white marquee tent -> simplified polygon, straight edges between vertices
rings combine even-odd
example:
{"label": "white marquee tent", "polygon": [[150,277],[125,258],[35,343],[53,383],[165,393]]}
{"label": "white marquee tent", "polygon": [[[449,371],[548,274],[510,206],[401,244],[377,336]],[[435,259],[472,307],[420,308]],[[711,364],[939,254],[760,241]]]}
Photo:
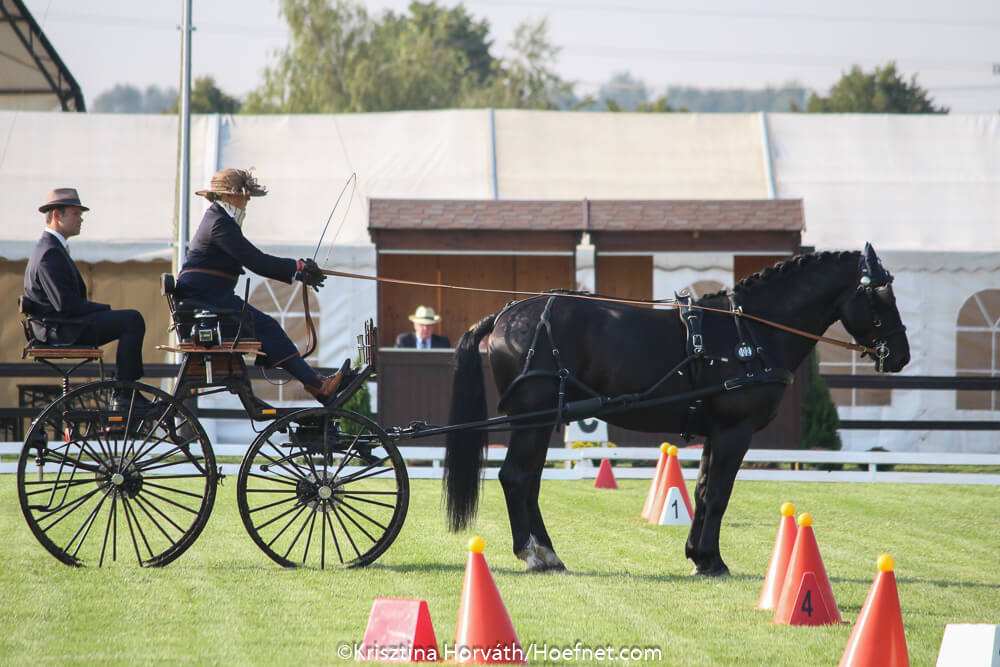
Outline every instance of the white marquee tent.
{"label": "white marquee tent", "polygon": [[[358,180],[335,211],[318,257],[329,268],[375,274],[375,254],[367,233],[368,201],[373,198],[502,199],[745,199],[779,197],[805,200],[805,243],[819,249],[858,249],[871,240],[896,278],[896,293],[909,331],[914,360],[904,373],[919,375],[955,375],[958,310],[975,294],[1000,287],[1000,116],[910,116],[785,114],[639,114],[464,110],[365,114],[267,116],[195,116],[192,121],[191,184],[198,190],[218,167],[252,165],[271,192],[251,205],[244,231],[267,251],[288,256],[311,256],[336,199],[352,172]],[[76,186],[90,209],[81,238],[73,240],[74,256],[85,261],[145,261],[172,257],[176,206],[178,120],[174,117],[0,111],[0,196],[7,220],[0,238],[0,259],[26,259],[39,233],[38,203],[51,186]],[[351,351],[353,335],[375,311],[375,290],[371,282],[337,279],[319,294],[325,328],[319,361],[328,366]],[[890,405],[841,407],[844,418],[989,419],[996,411],[956,410],[955,392],[896,392]],[[844,432],[846,448],[996,450],[1000,437],[989,432],[885,432]],[[731,283],[732,257],[725,254],[656,253],[653,296],[661,299],[699,279]],[[204,201],[192,195],[192,231],[204,209]],[[988,372],[1000,369],[996,355]]]}

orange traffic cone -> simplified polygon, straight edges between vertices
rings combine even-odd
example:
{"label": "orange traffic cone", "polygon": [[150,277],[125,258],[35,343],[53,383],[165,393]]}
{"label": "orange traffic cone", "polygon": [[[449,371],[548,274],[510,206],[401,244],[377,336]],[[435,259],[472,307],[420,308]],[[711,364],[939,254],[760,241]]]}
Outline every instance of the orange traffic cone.
{"label": "orange traffic cone", "polygon": [[360,661],[397,662],[437,662],[440,657],[427,603],[423,600],[388,598],[375,598],[361,648]]}
{"label": "orange traffic cone", "polygon": [[650,514],[658,493],[660,486],[664,481],[667,459],[667,451],[671,446],[668,442],[663,442],[660,447],[660,455],[655,470],[640,517],[647,519],[651,519]]}
{"label": "orange traffic cone", "polygon": [[469,540],[469,552],[460,603],[455,638],[455,664],[526,664],[526,658],[508,613],[493,579],[483,554],[485,543],[479,536]]}
{"label": "orange traffic cone", "polygon": [[838,667],[909,667],[908,656],[897,589],[894,574],[894,560],[887,554],[881,554],[877,560],[878,573],[859,615]]}
{"label": "orange traffic cone", "polygon": [[821,619],[826,618],[822,623],[841,623],[842,619],[826,572],[812,528],[812,517],[806,513],[802,513],[798,520],[798,529],[773,621],[779,624],[808,624],[817,613]]}
{"label": "orange traffic cone", "polygon": [[602,459],[599,468],[595,481],[594,488],[613,489],[618,489],[609,459]]}
{"label": "orange traffic cone", "polygon": [[774,610],[777,604],[786,573],[797,532],[797,528],[794,516],[794,506],[786,501],[780,508],[781,518],[772,554],[756,608],[762,610]]}
{"label": "orange traffic cone", "polygon": [[665,466],[664,482],[658,490],[649,518],[651,523],[657,523],[661,517],[668,493],[670,488],[677,488],[685,504],[689,517],[693,517],[693,509],[677,456],[678,448],[670,444],[667,453],[668,457]]}

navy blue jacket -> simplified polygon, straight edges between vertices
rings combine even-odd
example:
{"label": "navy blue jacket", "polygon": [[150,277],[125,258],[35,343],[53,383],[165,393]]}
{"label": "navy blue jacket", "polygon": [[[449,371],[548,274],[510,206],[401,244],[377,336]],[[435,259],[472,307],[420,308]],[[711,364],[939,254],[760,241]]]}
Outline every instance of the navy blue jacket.
{"label": "navy blue jacket", "polygon": [[51,315],[77,321],[66,323],[49,323],[44,327],[32,321],[32,330],[38,340],[51,344],[65,345],[75,343],[89,322],[89,314],[111,310],[110,305],[87,300],[86,286],[80,273],[71,257],[57,238],[45,231],[35,246],[26,268],[24,282],[25,295],[39,306],[38,316]]}
{"label": "navy blue jacket", "polygon": [[[245,238],[239,225],[218,203],[214,203],[206,212],[190,244],[177,284],[181,297],[191,296],[214,303],[225,293],[231,293],[240,275],[245,273],[244,268],[259,275],[290,284],[297,269],[296,260],[288,258],[281,258],[264,253]],[[195,271],[186,273],[192,269],[213,272],[208,274]]]}
{"label": "navy blue jacket", "polygon": [[[395,341],[395,347],[400,348],[416,348],[416,333],[412,331],[407,333],[402,333],[398,335]],[[444,336],[436,334],[431,334],[431,348],[451,348],[450,340]]]}

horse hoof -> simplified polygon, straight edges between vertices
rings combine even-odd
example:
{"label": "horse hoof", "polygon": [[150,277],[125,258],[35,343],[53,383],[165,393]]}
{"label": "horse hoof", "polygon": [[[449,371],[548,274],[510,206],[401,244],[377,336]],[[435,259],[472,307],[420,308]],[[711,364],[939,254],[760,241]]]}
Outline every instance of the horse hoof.
{"label": "horse hoof", "polygon": [[695,575],[711,577],[729,576],[730,572],[727,566],[724,565],[720,568],[713,569],[709,568],[701,568],[697,566],[692,570],[691,574]]}

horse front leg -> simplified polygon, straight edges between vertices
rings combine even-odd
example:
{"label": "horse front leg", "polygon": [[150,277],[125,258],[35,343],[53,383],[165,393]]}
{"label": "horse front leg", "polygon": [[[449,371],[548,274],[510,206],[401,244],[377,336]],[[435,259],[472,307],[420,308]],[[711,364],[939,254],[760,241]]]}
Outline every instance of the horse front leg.
{"label": "horse front leg", "polygon": [[727,575],[730,571],[720,555],[719,538],[722,519],[728,506],[737,473],[749,446],[753,431],[750,423],[737,426],[713,429],[706,444],[707,451],[703,453],[696,493],[697,507],[685,553],[695,562],[695,574],[714,576]]}
{"label": "horse front leg", "polygon": [[697,547],[700,546],[706,506],[706,494],[711,447],[711,442],[707,441],[703,446],[702,453],[699,464],[699,469],[694,492],[694,511],[688,538],[685,545],[685,556],[696,564],[695,571],[699,570],[699,564],[704,560]]}

